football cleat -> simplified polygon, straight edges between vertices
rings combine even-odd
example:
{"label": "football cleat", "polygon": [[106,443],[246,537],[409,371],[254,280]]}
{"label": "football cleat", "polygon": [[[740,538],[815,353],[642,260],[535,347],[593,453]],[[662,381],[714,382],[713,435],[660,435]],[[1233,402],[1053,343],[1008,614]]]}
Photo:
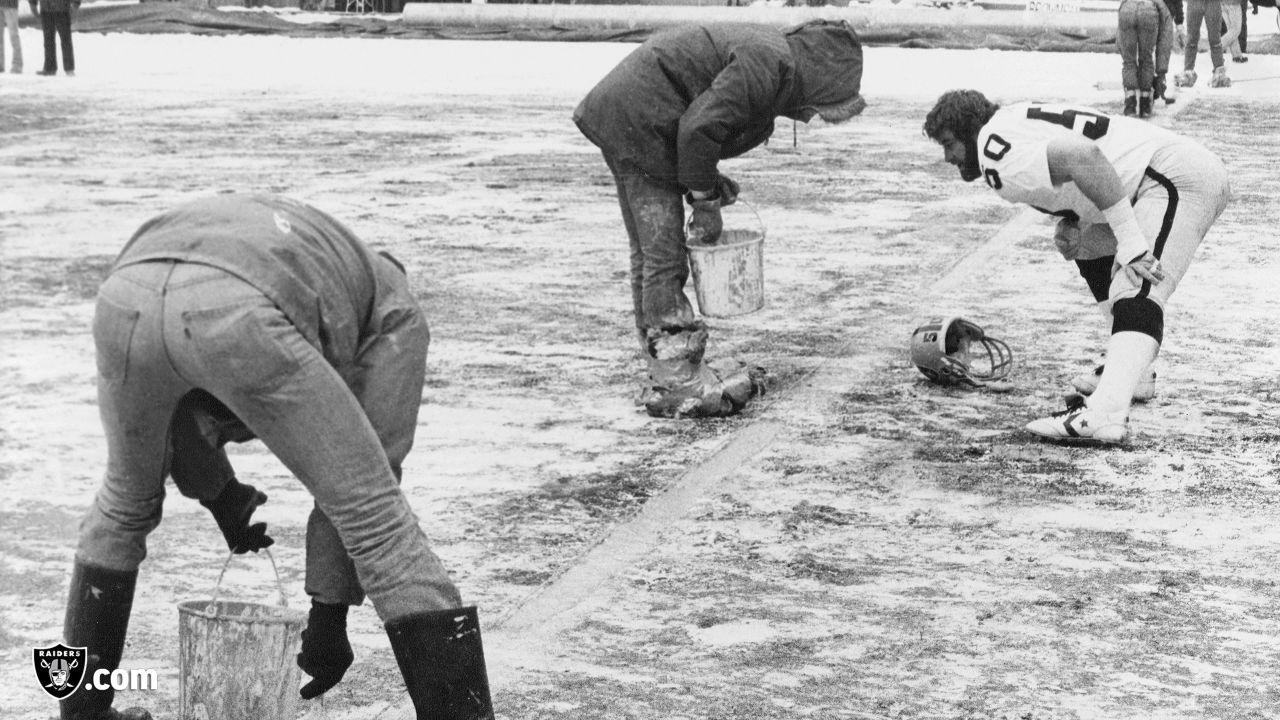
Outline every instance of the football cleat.
{"label": "football cleat", "polygon": [[1198,78],[1197,73],[1193,70],[1188,70],[1175,75],[1175,86],[1189,88],[1194,86]]}
{"label": "football cleat", "polygon": [[[1085,396],[1091,395],[1096,389],[1105,365],[1098,365],[1093,370],[1082,373],[1072,378],[1070,382],[1076,392]],[[1154,398],[1156,373],[1153,369],[1149,368],[1140,380],[1131,399],[1134,402],[1146,402]]]}
{"label": "football cleat", "polygon": [[1115,445],[1124,443],[1129,436],[1128,415],[1125,411],[1109,413],[1087,407],[1084,397],[1075,396],[1068,400],[1066,409],[1029,423],[1025,427],[1027,431],[1043,439],[1065,444],[1096,445]]}

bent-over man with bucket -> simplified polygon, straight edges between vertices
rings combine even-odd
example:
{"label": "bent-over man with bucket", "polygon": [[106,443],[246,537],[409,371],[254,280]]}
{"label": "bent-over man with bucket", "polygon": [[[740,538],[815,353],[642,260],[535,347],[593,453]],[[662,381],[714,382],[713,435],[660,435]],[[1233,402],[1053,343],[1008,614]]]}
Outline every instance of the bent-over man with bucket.
{"label": "bent-over man with bucket", "polygon": [[[283,196],[219,195],[179,206],[145,223],[123,249],[99,292],[93,328],[97,356],[99,404],[109,452],[105,478],[81,526],[65,620],[65,643],[89,649],[87,673],[118,668],[147,535],[159,525],[167,477],[210,510],[233,552],[257,551],[273,543],[264,525],[250,520],[267,496],[235,478],[222,445],[258,437],[309,490],[315,503],[307,528],[307,591],[313,602],[297,662],[313,679],[301,689],[303,697],[315,697],[336,685],[353,660],[345,629],[347,610],[368,595],[383,622],[420,720],[487,720],[493,716],[475,607],[463,607],[457,589],[432,549],[399,485],[401,464],[412,446],[421,399],[429,332],[401,265],[387,254],[373,252],[332,216]],[[62,701],[63,720],[114,720],[148,715],[111,709],[112,691],[79,692]]]}
{"label": "bent-over man with bucket", "polygon": [[648,363],[651,388],[644,403],[650,415],[669,417],[723,416],[738,412],[762,387],[761,378],[738,366],[731,369],[702,361],[708,330],[696,317],[683,289],[689,274],[684,201],[689,203],[688,243],[716,243],[722,230],[721,207],[735,202],[739,185],[718,172],[718,161],[742,154],[770,139],[777,116],[808,122],[815,115],[830,123],[842,122],[860,113],[866,105],[860,94],[862,55],[860,40],[850,25],[841,21],[814,20],[788,30],[743,24],[694,25],[656,34],[631,53],[597,84],[577,107],[573,118],[583,134],[601,149],[614,178],[631,249],[631,283],[637,332]]}

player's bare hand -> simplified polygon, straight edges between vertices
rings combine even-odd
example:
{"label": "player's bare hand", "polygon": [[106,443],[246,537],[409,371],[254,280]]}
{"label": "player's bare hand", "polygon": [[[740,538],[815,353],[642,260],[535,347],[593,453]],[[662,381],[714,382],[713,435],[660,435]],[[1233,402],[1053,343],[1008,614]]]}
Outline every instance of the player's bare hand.
{"label": "player's bare hand", "polygon": [[1157,259],[1148,251],[1133,261],[1121,267],[1127,278],[1134,286],[1139,286],[1145,281],[1154,285],[1159,283],[1164,279],[1165,275]]}

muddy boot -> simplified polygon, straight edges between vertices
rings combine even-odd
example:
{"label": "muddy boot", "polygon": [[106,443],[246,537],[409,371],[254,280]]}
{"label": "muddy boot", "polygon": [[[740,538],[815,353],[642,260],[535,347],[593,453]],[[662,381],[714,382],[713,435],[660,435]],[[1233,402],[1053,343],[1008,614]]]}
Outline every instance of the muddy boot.
{"label": "muddy boot", "polygon": [[479,625],[475,606],[451,610],[425,612],[387,622],[386,628],[392,648],[416,711],[416,720],[490,720],[494,719]]}
{"label": "muddy boot", "polygon": [[[91,566],[75,561],[64,624],[65,644],[70,647],[86,647],[88,653],[83,676],[87,682],[100,670],[112,671],[118,669],[122,653],[136,585],[137,571],[121,571]],[[120,712],[111,708],[114,690],[89,690],[83,687],[61,702],[61,720],[152,720],[150,713],[139,708],[130,708]]]}
{"label": "muddy boot", "polygon": [[1140,93],[1138,100],[1138,117],[1144,119],[1150,117],[1152,113],[1152,93],[1149,91],[1144,91]]}
{"label": "muddy boot", "polygon": [[1198,79],[1197,73],[1193,70],[1187,70],[1175,76],[1175,86],[1182,88],[1189,88],[1194,86]]}
{"label": "muddy boot", "polygon": [[1209,85],[1212,88],[1225,88],[1231,86],[1231,81],[1226,72],[1225,66],[1215,67]]}
{"label": "muddy boot", "polygon": [[1137,115],[1137,95],[1132,91],[1128,91],[1125,97],[1123,107],[1123,115],[1127,117],[1132,117]]}
{"label": "muddy boot", "polygon": [[727,359],[709,363],[703,361],[708,332],[704,324],[700,322],[687,328],[675,331],[649,330],[649,377],[651,386],[644,403],[647,412],[654,417],[676,418],[719,417],[736,414],[754,397],[764,392],[764,371],[760,368],[749,368],[743,363]]}

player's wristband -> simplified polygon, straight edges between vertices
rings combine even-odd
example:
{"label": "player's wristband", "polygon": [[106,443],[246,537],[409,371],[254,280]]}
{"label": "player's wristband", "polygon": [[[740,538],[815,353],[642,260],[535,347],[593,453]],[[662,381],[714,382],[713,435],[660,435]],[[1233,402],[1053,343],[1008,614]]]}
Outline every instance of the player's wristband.
{"label": "player's wristband", "polygon": [[1149,251],[1149,247],[1131,205],[1127,199],[1122,199],[1112,206],[1103,210],[1103,214],[1117,242],[1116,259],[1119,264],[1126,265],[1136,260]]}

